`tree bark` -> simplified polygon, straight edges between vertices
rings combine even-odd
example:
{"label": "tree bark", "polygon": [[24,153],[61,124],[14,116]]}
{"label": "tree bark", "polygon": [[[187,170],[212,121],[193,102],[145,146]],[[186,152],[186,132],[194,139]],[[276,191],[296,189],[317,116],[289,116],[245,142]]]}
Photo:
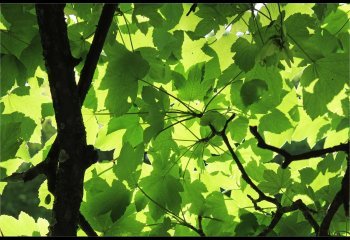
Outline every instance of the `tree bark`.
{"label": "tree bark", "polygon": [[80,205],[82,200],[83,192],[83,183],[85,170],[88,165],[83,154],[88,150],[86,142],[86,134],[81,113],[78,93],[74,75],[74,60],[71,54],[67,32],[67,27],[64,15],[64,4],[36,4],[36,10],[43,51],[53,103],[57,125],[58,141],[60,147],[55,192],[55,199],[53,207],[53,221],[50,227],[50,235],[57,236],[76,236]]}
{"label": "tree bark", "polygon": [[[62,235],[75,236],[77,228],[77,221],[79,221],[82,228],[90,236],[97,236],[96,234],[79,211],[81,201],[83,192],[83,182],[85,170],[92,164],[97,161],[97,154],[92,146],[86,146],[86,135],[80,110],[91,84],[94,72],[96,68],[108,31],[113,19],[117,4],[105,4],[102,11],[96,30],[93,41],[82,70],[78,86],[76,86],[74,76],[74,64],[75,60],[71,55],[63,9],[65,5],[41,5],[37,4],[36,6],[39,28],[43,47],[45,62],[49,78],[50,86],[58,129],[58,135],[50,150],[46,160],[38,165],[39,170],[44,169],[47,177],[49,190],[55,195],[55,200],[53,210],[53,222],[50,228],[50,235]],[[34,173],[41,174],[40,170]],[[27,177],[33,178],[32,174]]]}

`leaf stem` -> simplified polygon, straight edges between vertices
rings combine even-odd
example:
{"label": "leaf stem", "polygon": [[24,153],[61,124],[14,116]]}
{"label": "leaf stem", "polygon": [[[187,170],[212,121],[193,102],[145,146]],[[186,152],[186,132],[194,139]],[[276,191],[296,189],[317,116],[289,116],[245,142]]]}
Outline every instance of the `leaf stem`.
{"label": "leaf stem", "polygon": [[161,88],[158,87],[142,79],[139,80],[151,86],[168,95],[176,100],[184,106],[193,114],[197,115],[197,113],[193,111],[197,109],[192,110],[193,107],[190,108],[190,107],[185,104],[182,100],[171,94]]}
{"label": "leaf stem", "polygon": [[128,22],[124,14],[125,13],[122,13],[122,17],[123,17],[127,28],[130,42],[133,53],[134,51],[134,49],[132,40],[130,31]]}
{"label": "leaf stem", "polygon": [[236,78],[244,71],[241,71],[232,79],[223,87],[211,98],[204,108],[202,112],[204,113],[207,109],[210,104],[218,94],[219,94],[229,85],[235,80],[236,80]]}
{"label": "leaf stem", "polygon": [[296,45],[305,55],[312,63],[315,63],[315,60],[312,58],[311,57],[301,46],[291,35],[287,33],[287,35]]}

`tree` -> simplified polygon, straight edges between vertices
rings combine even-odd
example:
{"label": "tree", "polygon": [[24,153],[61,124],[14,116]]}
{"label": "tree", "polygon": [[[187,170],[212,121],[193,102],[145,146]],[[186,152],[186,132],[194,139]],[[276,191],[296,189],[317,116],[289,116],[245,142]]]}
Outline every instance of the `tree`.
{"label": "tree", "polygon": [[[0,228],[3,235],[37,235],[70,236],[78,235],[207,236],[305,236],[348,235],[349,203],[349,26],[349,5],[343,4],[208,4],[124,4],[69,4],[1,5],[1,143],[2,191],[8,183],[21,181],[29,184],[41,174],[46,178],[38,190],[40,205],[52,210],[52,219],[34,219],[24,211],[17,217],[2,214],[0,218]],[[23,228],[13,229],[13,224],[23,224]]]}

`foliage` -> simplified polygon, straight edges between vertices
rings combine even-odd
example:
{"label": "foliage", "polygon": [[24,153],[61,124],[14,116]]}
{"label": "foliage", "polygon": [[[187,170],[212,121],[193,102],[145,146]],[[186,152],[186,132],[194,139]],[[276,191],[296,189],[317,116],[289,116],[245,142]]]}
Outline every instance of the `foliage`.
{"label": "foliage", "polygon": [[[199,4],[195,7],[191,4],[143,4],[121,3],[114,17],[96,69],[92,85],[81,109],[87,134],[87,142],[99,150],[99,161],[86,171],[84,182],[84,196],[80,210],[93,229],[101,236],[255,236],[261,234],[272,236],[313,236],[327,215],[327,209],[340,189],[348,164],[349,114],[349,4],[281,4],[269,3],[262,6],[246,4]],[[45,159],[56,136],[56,124],[37,23],[34,5],[1,4],[1,167],[5,169],[2,179],[22,170],[21,163],[36,165]],[[92,42],[96,24],[101,12],[101,4],[67,4],[65,10],[70,45],[73,57],[85,59]],[[24,211],[18,217],[0,215],[0,229],[3,235],[43,236],[47,233],[50,219],[34,219]],[[349,235],[349,218],[341,206],[333,218],[329,230],[330,235]],[[53,200],[44,181],[36,194],[40,200],[39,206],[51,209]],[[75,67],[77,76],[84,65],[83,61]],[[309,152],[314,153],[297,159],[292,157]],[[7,183],[0,182],[2,194]],[[319,149],[330,149],[320,155]],[[80,229],[77,235],[86,235]],[[281,217],[273,227],[279,213]]]}

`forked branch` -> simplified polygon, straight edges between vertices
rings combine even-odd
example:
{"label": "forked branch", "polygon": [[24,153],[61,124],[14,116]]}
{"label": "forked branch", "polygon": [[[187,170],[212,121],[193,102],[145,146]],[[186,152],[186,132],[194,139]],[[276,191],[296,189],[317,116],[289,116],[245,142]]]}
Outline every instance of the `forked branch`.
{"label": "forked branch", "polygon": [[289,153],[285,150],[268,144],[265,141],[259,133],[256,126],[250,126],[250,131],[255,137],[258,141],[258,147],[276,152],[284,157],[284,161],[282,164],[282,168],[284,169],[288,167],[291,162],[296,161],[319,157],[325,154],[330,153],[341,151],[343,151],[347,153],[349,153],[349,142],[340,144],[333,147],[316,150],[314,150],[307,152],[299,154],[293,155]]}

